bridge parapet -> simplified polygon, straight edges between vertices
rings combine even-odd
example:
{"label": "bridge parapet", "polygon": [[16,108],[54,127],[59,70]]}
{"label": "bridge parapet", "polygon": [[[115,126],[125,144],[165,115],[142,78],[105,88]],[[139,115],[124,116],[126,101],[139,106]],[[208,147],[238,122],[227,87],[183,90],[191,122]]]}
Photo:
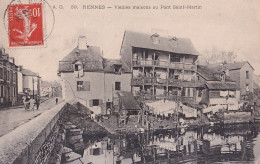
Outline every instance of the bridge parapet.
{"label": "bridge parapet", "polygon": [[50,109],[46,111],[39,116],[13,130],[0,138],[0,164],[7,164],[11,163],[24,164],[31,164],[35,162],[36,158],[41,147],[53,129],[63,112],[66,107],[67,102],[61,102],[61,103]]}

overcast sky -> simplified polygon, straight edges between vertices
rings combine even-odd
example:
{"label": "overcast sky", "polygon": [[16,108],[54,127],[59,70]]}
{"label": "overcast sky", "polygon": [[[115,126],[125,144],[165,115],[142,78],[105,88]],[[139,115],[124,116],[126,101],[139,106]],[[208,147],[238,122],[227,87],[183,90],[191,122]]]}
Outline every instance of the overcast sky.
{"label": "overcast sky", "polygon": [[[16,64],[21,65],[31,70],[40,74],[44,80],[57,80],[58,61],[64,57],[77,46],[77,39],[79,35],[86,35],[89,45],[100,46],[104,53],[104,57],[111,58],[119,58],[119,54],[124,32],[126,30],[138,31],[146,33],[151,33],[154,29],[166,35],[181,37],[190,38],[198,52],[202,52],[206,49],[210,49],[216,47],[221,50],[233,51],[237,54],[239,59],[248,60],[255,69],[255,74],[260,74],[260,10],[260,0],[161,0],[81,0],[54,0],[47,0],[52,7],[62,5],[64,9],[53,9],[55,18],[54,26],[52,27],[53,19],[51,15],[51,11],[46,4],[45,12],[47,21],[46,30],[47,34],[53,29],[52,33],[46,41],[46,46],[43,48],[8,48],[8,35],[4,27],[3,21],[0,22],[0,45],[3,45],[7,52],[16,59]],[[114,5],[160,5],[179,5],[202,5],[202,10],[132,10],[118,10],[114,9]],[[81,4],[91,5],[91,4],[111,6],[111,9],[87,10],[82,10]],[[0,14],[3,19],[4,12],[10,0],[0,0]],[[79,10],[74,10],[70,9],[70,5],[78,5]]]}

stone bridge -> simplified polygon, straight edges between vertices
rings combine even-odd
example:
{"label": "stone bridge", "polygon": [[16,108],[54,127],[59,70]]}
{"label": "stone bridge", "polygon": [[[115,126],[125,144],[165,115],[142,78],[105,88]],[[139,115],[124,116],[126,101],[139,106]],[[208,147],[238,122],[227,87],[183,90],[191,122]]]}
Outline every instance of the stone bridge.
{"label": "stone bridge", "polygon": [[48,159],[52,150],[53,150],[56,137],[59,130],[56,125],[66,107],[67,102],[62,102],[56,106],[46,111],[39,116],[24,124],[20,126],[14,130],[1,137],[0,142],[0,163],[3,164],[15,163],[20,164],[45,163]]}

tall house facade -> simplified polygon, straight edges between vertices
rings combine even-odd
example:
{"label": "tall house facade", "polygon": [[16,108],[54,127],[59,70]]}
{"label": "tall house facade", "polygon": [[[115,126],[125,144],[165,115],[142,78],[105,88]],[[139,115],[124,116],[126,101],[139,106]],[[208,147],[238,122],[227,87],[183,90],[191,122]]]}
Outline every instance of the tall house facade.
{"label": "tall house facade", "polygon": [[198,53],[189,39],[172,37],[170,38],[162,37],[157,34],[150,35],[141,33],[126,31],[123,40],[120,53],[121,57],[124,62],[126,67],[131,70],[132,74],[131,81],[131,91],[136,96],[140,95],[146,99],[151,99],[174,98],[177,94],[181,94],[181,98],[184,100],[192,100],[196,101],[198,94],[197,89],[201,86],[197,82],[196,74]]}
{"label": "tall house facade", "polygon": [[24,69],[23,66],[18,66],[18,93],[25,93],[33,97],[37,96],[41,96],[40,88],[41,86],[41,78],[38,73],[36,73],[28,69]]}
{"label": "tall house facade", "polygon": [[15,103],[17,102],[17,91],[18,93],[17,86],[17,68],[18,68],[15,64],[15,60],[6,53],[4,48],[0,49],[0,106],[8,106],[12,104],[12,102]]}
{"label": "tall house facade", "polygon": [[120,60],[114,60],[103,58],[99,47],[94,46],[90,46],[87,44],[87,40],[85,36],[80,36],[78,40],[78,46],[73,50],[59,62],[59,67],[58,74],[62,81],[62,95],[64,100],[76,100],[80,102],[90,108],[95,113],[101,113],[107,103],[111,103],[113,95],[118,91],[130,91],[130,87],[131,75],[130,70],[122,68],[123,64]]}

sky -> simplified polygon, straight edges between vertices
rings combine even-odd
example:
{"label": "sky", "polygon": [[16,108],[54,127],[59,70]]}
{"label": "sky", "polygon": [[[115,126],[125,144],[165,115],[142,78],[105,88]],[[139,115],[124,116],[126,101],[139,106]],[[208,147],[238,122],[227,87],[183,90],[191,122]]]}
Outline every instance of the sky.
{"label": "sky", "polygon": [[[43,80],[58,80],[57,72],[58,68],[58,62],[77,46],[77,42],[78,36],[83,35],[87,37],[88,44],[92,46],[99,46],[103,51],[104,57],[109,58],[119,58],[120,49],[123,37],[124,31],[129,30],[147,33],[157,32],[161,35],[189,38],[198,52],[202,53],[206,50],[215,47],[221,50],[234,51],[240,60],[247,60],[255,69],[255,74],[260,74],[260,54],[260,1],[256,0],[152,0],[72,0],[47,0],[49,6],[45,2],[44,13],[44,28],[45,36],[50,35],[45,41],[45,46],[11,48],[8,44],[8,34],[3,23],[8,24],[4,14],[10,0],[0,0],[0,14],[1,18],[0,25],[0,46],[4,47],[11,57],[15,57],[17,65],[23,65],[23,67],[39,73]],[[160,9],[162,5],[178,6],[181,5],[201,5],[202,9],[191,10],[185,9]],[[158,6],[158,10],[146,9],[115,9],[115,5],[136,6]],[[83,10],[81,5],[103,5],[113,8]],[[71,9],[71,5],[77,5],[78,9]],[[20,0],[25,4],[29,0]],[[61,4],[64,9],[58,9]]]}

